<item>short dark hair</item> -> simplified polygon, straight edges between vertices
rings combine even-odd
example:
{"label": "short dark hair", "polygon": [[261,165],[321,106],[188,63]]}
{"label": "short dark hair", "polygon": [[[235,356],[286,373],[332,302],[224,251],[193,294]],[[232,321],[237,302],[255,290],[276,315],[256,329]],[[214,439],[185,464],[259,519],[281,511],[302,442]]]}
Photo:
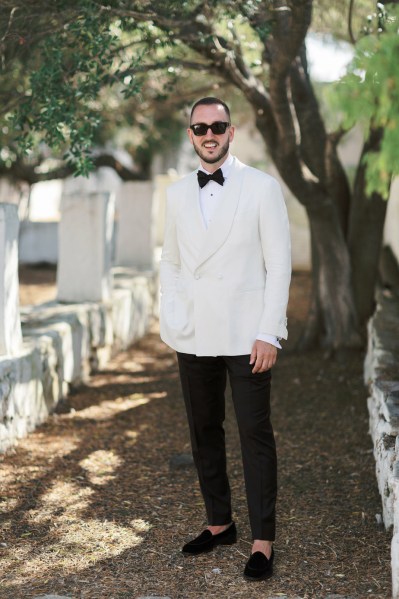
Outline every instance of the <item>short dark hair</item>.
{"label": "short dark hair", "polygon": [[229,121],[229,123],[231,119],[230,110],[226,103],[220,99],[215,97],[206,97],[196,101],[191,110],[190,117],[190,124],[194,112],[197,107],[201,105],[221,105],[224,109],[227,115]]}

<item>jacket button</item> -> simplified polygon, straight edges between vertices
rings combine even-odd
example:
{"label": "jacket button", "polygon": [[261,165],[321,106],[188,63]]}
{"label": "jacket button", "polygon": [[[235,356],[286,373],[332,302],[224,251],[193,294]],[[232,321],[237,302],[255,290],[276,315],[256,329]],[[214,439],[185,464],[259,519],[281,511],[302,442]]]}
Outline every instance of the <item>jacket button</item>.
{"label": "jacket button", "polygon": [[195,279],[198,280],[200,279],[201,275],[198,273],[195,274]]}
{"label": "jacket button", "polygon": [[219,279],[223,279],[223,275],[222,274],[218,274],[217,277]]}

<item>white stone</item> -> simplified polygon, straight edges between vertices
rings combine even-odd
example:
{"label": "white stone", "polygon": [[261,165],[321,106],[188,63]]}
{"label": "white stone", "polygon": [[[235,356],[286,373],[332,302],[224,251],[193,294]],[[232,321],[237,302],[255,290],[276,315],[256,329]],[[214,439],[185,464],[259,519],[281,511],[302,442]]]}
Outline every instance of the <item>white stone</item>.
{"label": "white stone", "polygon": [[394,469],[394,475],[390,481],[392,486],[394,499],[393,498],[394,510],[394,528],[391,546],[391,559],[392,577],[393,599],[399,599],[399,476],[398,478],[399,470],[399,463],[397,462]]}
{"label": "white stone", "polygon": [[391,560],[392,582],[392,599],[399,599],[399,532],[394,534],[392,539],[391,546]]}
{"label": "white stone", "polygon": [[138,181],[125,183],[121,186],[116,196],[116,223],[117,228],[116,243],[116,264],[121,266],[134,267],[141,269],[152,269],[154,260],[155,234],[155,225],[158,211],[153,183],[146,181],[139,182]]}
{"label": "white stone", "polygon": [[175,171],[171,171],[167,174],[157,175],[154,180],[154,202],[157,207],[155,222],[155,241],[156,245],[162,245],[164,237],[165,218],[166,212],[166,191],[169,186],[180,178]]}
{"label": "white stone", "polygon": [[144,335],[150,324],[150,320],[154,310],[148,310],[149,305],[154,306],[154,301],[157,290],[153,284],[151,277],[136,275],[135,277],[132,270],[130,274],[128,269],[123,269],[115,267],[114,272],[114,287],[112,307],[112,316],[114,340],[114,345],[120,349],[126,349],[134,341]]}
{"label": "white stone", "polygon": [[393,595],[394,599],[399,599],[399,373],[397,367],[399,360],[399,349],[397,339],[397,332],[399,325],[399,305],[389,293],[381,290],[377,292],[377,306],[374,314],[368,324],[368,342],[367,353],[364,365],[364,378],[369,387],[371,396],[368,400],[370,431],[374,444],[374,454],[376,462],[376,475],[382,502],[384,523],[386,528],[393,526],[393,537],[391,545],[391,562]]}
{"label": "white stone", "polygon": [[387,211],[385,220],[384,237],[384,243],[390,245],[390,246],[399,263],[399,177],[396,177],[391,187],[389,200],[387,204]]}
{"label": "white stone", "polygon": [[399,534],[399,484],[398,471],[399,463],[396,459],[393,469],[393,473],[390,479],[390,486],[392,490],[393,500],[393,518],[394,534],[397,533]]}
{"label": "white stone", "polygon": [[17,355],[21,348],[22,344],[22,337],[19,310],[19,291],[18,268],[18,232],[19,228],[18,207],[13,204],[1,203],[0,208],[0,327],[0,355]]}
{"label": "white stone", "polygon": [[107,193],[95,193],[87,195],[76,194],[71,196],[63,196],[61,206],[62,215],[59,230],[59,260],[57,272],[57,300],[65,302],[104,301],[110,297],[110,291],[112,283],[110,274],[112,247],[114,212],[114,196]]}
{"label": "white stone", "polygon": [[388,434],[395,436],[399,434],[399,381],[376,380],[371,387],[373,396],[382,418],[385,420],[388,426]]}
{"label": "white stone", "polygon": [[58,222],[60,218],[60,203],[63,191],[63,180],[56,179],[36,183],[31,186],[29,202],[29,209],[27,217],[29,221],[44,222],[54,221]]}
{"label": "white stone", "polygon": [[85,380],[94,367],[102,367],[113,353],[130,345],[146,332],[153,314],[154,298],[154,274],[136,276],[132,270],[124,269],[115,276],[116,285],[112,292],[111,301],[106,303],[58,304],[54,302],[33,306],[26,306],[21,309],[24,338],[23,350],[17,357],[0,357],[0,451],[4,451],[46,419],[61,398],[66,396],[71,384],[76,385]]}
{"label": "white stone", "polygon": [[377,404],[374,397],[369,397],[368,403],[370,434],[373,440],[374,448],[374,455],[376,463],[376,474],[377,482],[382,502],[384,526],[388,528],[393,525],[394,509],[394,502],[392,484],[391,482],[396,460],[396,454],[394,440],[396,439],[388,434],[389,426],[379,412]]}
{"label": "white stone", "polygon": [[42,222],[34,222],[26,220],[20,223],[19,244],[19,262],[22,264],[32,264],[44,262],[51,264],[57,264],[58,260],[58,231],[59,223],[54,221]]}
{"label": "white stone", "polygon": [[65,195],[86,194],[106,192],[115,193],[123,182],[114,169],[110,167],[101,167],[90,173],[91,174],[87,177],[80,176],[76,177],[71,176],[64,180],[63,193]]}

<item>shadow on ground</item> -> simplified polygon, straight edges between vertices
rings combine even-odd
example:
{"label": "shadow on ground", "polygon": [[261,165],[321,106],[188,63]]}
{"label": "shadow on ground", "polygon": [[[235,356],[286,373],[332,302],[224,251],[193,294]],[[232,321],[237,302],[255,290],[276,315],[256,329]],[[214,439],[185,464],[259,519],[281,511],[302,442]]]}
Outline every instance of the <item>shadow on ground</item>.
{"label": "shadow on ground", "polygon": [[[2,599],[28,598],[47,593],[94,599],[131,598],[150,596],[190,599],[213,596],[219,599],[257,599],[271,597],[325,598],[332,594],[360,599],[390,597],[389,534],[377,525],[376,514],[380,511],[371,442],[367,432],[366,391],[362,382],[362,353],[346,351],[329,358],[317,352],[302,354],[283,350],[273,374],[273,412],[279,457],[279,495],[275,577],[267,582],[251,584],[242,580],[242,570],[251,548],[236,426],[229,400],[226,427],[229,466],[239,541],[234,547],[218,547],[213,553],[186,559],[180,552],[181,545],[204,526],[204,513],[195,474],[192,466],[172,466],[177,455],[189,453],[188,434],[182,404],[174,354],[161,343],[155,330],[128,351],[116,357],[106,369],[93,376],[88,385],[74,391],[58,412],[1,460],[2,493],[0,511],[2,520],[0,594]],[[290,310],[291,331],[296,335],[306,309],[309,283],[307,275],[295,275]]]}

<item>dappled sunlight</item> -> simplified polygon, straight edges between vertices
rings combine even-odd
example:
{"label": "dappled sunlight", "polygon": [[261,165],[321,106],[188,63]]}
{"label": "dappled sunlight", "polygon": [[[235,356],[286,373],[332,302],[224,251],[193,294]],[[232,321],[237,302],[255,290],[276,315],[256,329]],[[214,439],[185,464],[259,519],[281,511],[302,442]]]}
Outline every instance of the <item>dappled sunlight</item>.
{"label": "dappled sunlight", "polygon": [[87,507],[89,497],[93,494],[93,490],[87,487],[81,487],[75,483],[64,481],[56,481],[51,489],[43,494],[41,498],[41,503],[48,508],[58,508],[60,507],[66,512],[74,513]]}
{"label": "dappled sunlight", "polygon": [[[36,465],[41,457],[48,467],[48,463],[62,455],[63,456],[70,454],[79,446],[80,439],[75,433],[73,436],[64,434],[50,434],[46,431],[37,430],[21,442],[21,446],[28,455],[34,451],[36,455],[30,454]],[[55,414],[51,416],[56,421],[62,417],[59,415]]]}
{"label": "dappled sunlight", "polygon": [[94,419],[100,421],[107,420],[113,417],[117,414],[146,404],[150,401],[150,398],[144,397],[140,394],[135,393],[127,397],[120,397],[110,400],[105,400],[96,405],[93,405],[79,411],[72,411],[66,416],[70,418]]}
{"label": "dappled sunlight", "polygon": [[[17,488],[21,481],[33,480],[46,473],[54,460],[71,453],[78,447],[80,439],[76,436],[51,435],[40,431],[36,431],[19,442],[19,453],[25,455],[25,461],[23,465],[13,466],[12,462],[9,462],[3,458],[0,462],[1,466],[0,471],[0,488]],[[0,511],[4,511],[5,505],[10,506],[13,502],[5,497],[0,500]],[[14,498],[13,501],[17,503],[18,499]],[[9,511],[10,507],[6,507],[6,511]]]}
{"label": "dappled sunlight", "polygon": [[125,397],[119,397],[109,400],[105,400],[96,405],[92,405],[81,410],[73,410],[65,417],[72,419],[76,418],[91,419],[102,421],[109,419],[120,413],[146,404],[153,399],[160,399],[166,397],[166,392],[156,392],[152,393],[149,393],[144,396],[138,392]]}
{"label": "dappled sunlight", "polygon": [[[53,539],[49,538],[49,543],[38,553],[34,548],[34,542],[29,546],[15,548],[14,560],[21,563],[15,567],[14,585],[22,584],[27,576],[31,577],[40,572],[41,577],[51,577],[69,574],[72,571],[77,572],[90,567],[98,561],[117,556],[125,551],[139,545],[143,539],[130,528],[118,525],[112,522],[100,521],[93,519],[66,522],[56,518],[53,527]],[[35,555],[28,555],[31,551]]]}
{"label": "dappled sunlight", "polygon": [[147,532],[151,529],[151,525],[147,522],[145,520],[138,518],[140,519],[135,519],[130,522],[130,524],[135,531],[138,532]]}
{"label": "dappled sunlight", "polygon": [[[35,546],[36,535],[30,531],[21,536],[21,541],[9,550],[9,561],[14,564],[14,572],[13,585],[22,584],[27,576],[31,577],[40,572],[40,577],[68,574],[71,570],[80,571],[101,560],[116,556],[142,542],[140,534],[148,531],[151,527],[149,523],[140,518],[131,520],[128,526],[122,526],[110,521],[84,517],[83,513],[89,508],[94,491],[86,487],[81,487],[76,483],[58,480],[41,498],[38,508],[30,511],[29,522],[32,527],[39,524],[51,526],[47,544],[39,553]],[[121,460],[111,452],[101,451],[92,454],[82,462],[87,469],[92,471],[99,467],[109,466],[115,469]]]}
{"label": "dappled sunlight", "polygon": [[93,484],[98,485],[104,485],[116,477],[112,474],[123,462],[120,457],[116,455],[113,451],[99,450],[92,453],[84,459],[79,462],[79,464],[83,469],[87,471],[89,481]]}
{"label": "dappled sunlight", "polygon": [[12,511],[17,508],[17,507],[19,503],[19,498],[7,497],[2,496],[0,500],[0,514],[5,514]]}
{"label": "dappled sunlight", "polygon": [[128,440],[128,445],[134,445],[136,442],[139,436],[139,433],[136,431],[126,431],[125,434]]}
{"label": "dappled sunlight", "polygon": [[42,495],[38,507],[29,511],[29,523],[40,523],[51,522],[55,527],[57,523],[64,521],[69,523],[75,519],[80,517],[81,512],[86,509],[89,504],[90,499],[94,492],[93,490],[87,487],[81,487],[75,483],[64,481],[57,481],[51,488]]}

